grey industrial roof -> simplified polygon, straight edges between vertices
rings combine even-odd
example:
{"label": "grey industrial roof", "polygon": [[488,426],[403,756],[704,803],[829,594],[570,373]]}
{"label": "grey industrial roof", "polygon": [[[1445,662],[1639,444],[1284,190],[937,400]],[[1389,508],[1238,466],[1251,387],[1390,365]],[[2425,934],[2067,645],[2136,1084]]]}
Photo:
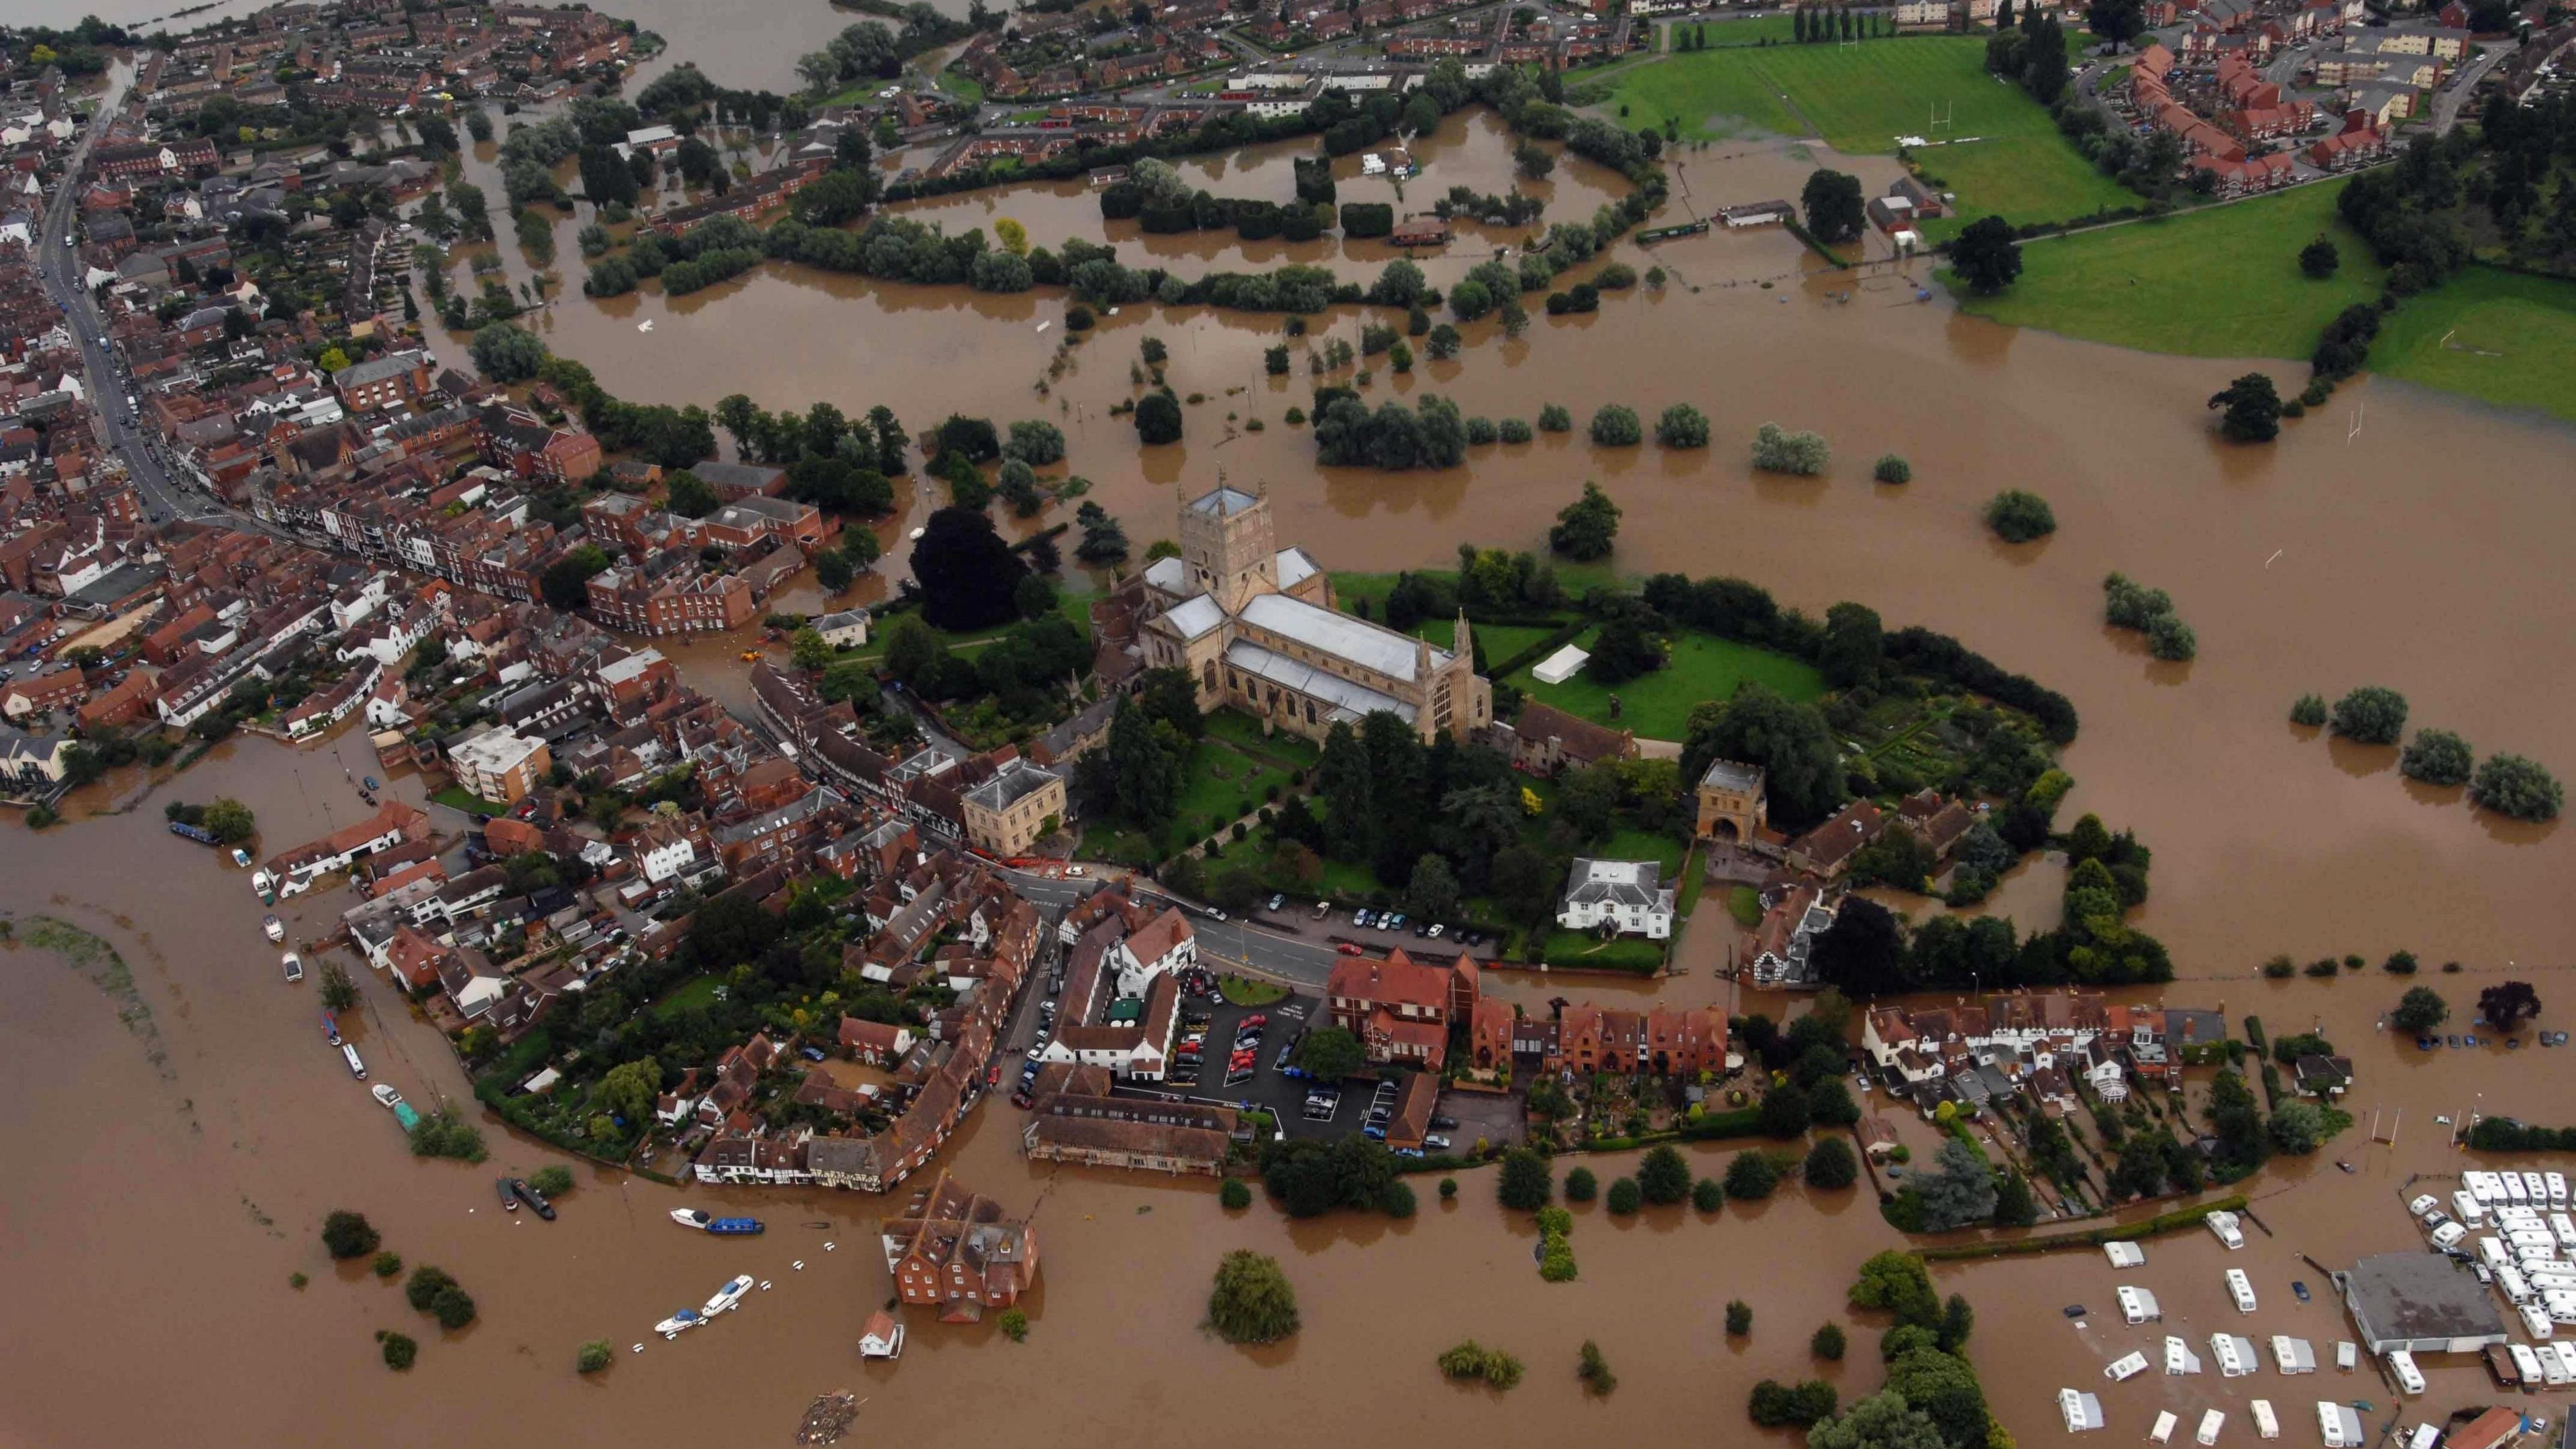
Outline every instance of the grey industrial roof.
{"label": "grey industrial roof", "polygon": [[2444,1254],[2412,1251],[2378,1255],[2359,1260],[2347,1275],[2346,1294],[2356,1318],[2376,1350],[2379,1344],[2401,1340],[2488,1338],[2504,1342],[2506,1331],[2486,1289]]}
{"label": "grey industrial roof", "polygon": [[1238,641],[1228,646],[1225,657],[1230,666],[1329,704],[1355,718],[1376,711],[1388,711],[1410,723],[1416,718],[1416,709],[1402,701],[1249,642]]}
{"label": "grey industrial roof", "polygon": [[[1319,607],[1285,595],[1269,594],[1249,599],[1240,613],[1244,621],[1339,659],[1345,660],[1398,680],[1414,683],[1418,641],[1373,623]],[[1451,656],[1446,651],[1430,650],[1433,668],[1446,664]]]}

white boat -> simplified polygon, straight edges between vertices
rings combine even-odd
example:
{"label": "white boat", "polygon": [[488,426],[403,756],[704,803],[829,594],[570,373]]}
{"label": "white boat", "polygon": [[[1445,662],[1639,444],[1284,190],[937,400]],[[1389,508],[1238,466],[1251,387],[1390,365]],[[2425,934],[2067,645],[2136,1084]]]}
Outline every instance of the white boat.
{"label": "white boat", "polygon": [[681,1208],[674,1208],[669,1213],[672,1220],[683,1226],[705,1231],[712,1219],[710,1214],[700,1210]]}
{"label": "white boat", "polygon": [[398,1092],[386,1084],[378,1084],[371,1087],[371,1094],[379,1104],[390,1110],[400,1106],[404,1100]]}
{"label": "white boat", "polygon": [[2245,1247],[2245,1240],[2241,1230],[2239,1217],[2232,1212],[2216,1211],[2207,1215],[2204,1222],[2227,1249],[2236,1250]]}
{"label": "white boat", "polygon": [[2151,1442],[2162,1444],[2170,1442],[2170,1436],[2179,1422],[2177,1415],[2170,1411],[2160,1411],[2149,1436]]}
{"label": "white boat", "polygon": [[703,1305],[701,1312],[705,1318],[711,1319],[722,1313],[737,1308],[741,1300],[754,1286],[755,1280],[752,1275],[744,1274],[731,1280]]}
{"label": "white boat", "polygon": [[2268,1400],[2256,1399],[2249,1402],[2249,1408],[2255,1421],[2259,1437],[2266,1440],[2279,1438],[2280,1428],[2276,1413]]}
{"label": "white boat", "polygon": [[290,984],[300,982],[304,975],[302,964],[297,954],[291,951],[282,955],[282,967],[285,979]]}
{"label": "white boat", "polygon": [[285,932],[282,923],[272,914],[264,916],[262,926],[263,932],[272,943],[282,942],[285,938]]}
{"label": "white boat", "polygon": [[678,1334],[706,1322],[705,1317],[697,1311],[683,1308],[655,1325],[654,1331],[663,1335],[667,1340],[676,1338]]}
{"label": "white boat", "polygon": [[255,893],[265,898],[274,890],[274,879],[264,869],[254,870],[250,880],[251,886]]}
{"label": "white boat", "polygon": [[2240,1312],[2251,1314],[2257,1311],[2256,1296],[2248,1275],[2242,1269],[2228,1269],[2225,1275],[2228,1288],[2236,1306]]}
{"label": "white boat", "polygon": [[2133,1351],[2108,1365],[2104,1371],[2106,1378],[2114,1382],[2122,1382],[2143,1372],[2148,1367],[2148,1360],[2143,1352]]}
{"label": "white boat", "polygon": [[2204,1446],[2215,1445],[2225,1418],[2224,1412],[2213,1408],[2205,1412],[2196,1435],[2197,1443]]}

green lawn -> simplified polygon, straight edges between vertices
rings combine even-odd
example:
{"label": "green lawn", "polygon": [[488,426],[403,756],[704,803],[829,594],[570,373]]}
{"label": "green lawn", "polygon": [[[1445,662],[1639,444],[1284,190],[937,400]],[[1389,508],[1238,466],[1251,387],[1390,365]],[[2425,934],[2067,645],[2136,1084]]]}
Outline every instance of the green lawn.
{"label": "green lawn", "polygon": [[[2019,88],[1999,83],[1983,71],[1984,38],[1973,36],[1921,36],[1869,41],[1850,48],[1824,45],[1715,49],[1678,55],[1622,75],[1609,106],[1624,126],[1661,128],[1670,118],[1686,139],[1757,134],[1817,135],[1845,154],[1893,154],[1900,134],[1976,140],[1921,149],[1914,156],[1924,173],[1958,195],[1968,219],[1997,212],[2015,223],[2066,219],[2137,201],[2136,196],[2101,174],[2059,134],[2050,115]],[[1928,223],[1926,236],[1943,241],[1965,223],[1955,216]],[[1945,125],[1936,133],[1929,128],[1937,105]]]}
{"label": "green lawn", "polygon": [[1599,845],[1585,849],[1582,853],[1598,858],[1629,861],[1652,860],[1660,864],[1667,883],[1677,879],[1683,852],[1682,843],[1674,837],[1632,829],[1619,829]]}
{"label": "green lawn", "polygon": [[2472,266],[2437,290],[2408,299],[2387,320],[2371,351],[2370,370],[2395,378],[2509,407],[2541,409],[2564,419],[2576,419],[2576,283]]}
{"label": "green lawn", "polygon": [[1303,738],[1282,731],[1265,737],[1259,722],[1239,711],[1222,708],[1205,716],[1205,734],[1270,762],[1292,770],[1310,768],[1320,759],[1320,749]]}
{"label": "green lawn", "polygon": [[942,70],[936,78],[938,88],[955,98],[971,106],[980,106],[984,98],[983,86],[965,72],[952,68]]}
{"label": "green lawn", "polygon": [[[1608,689],[1580,672],[1559,685],[1539,684],[1525,668],[1509,680],[1529,695],[1582,718],[1633,730],[1643,739],[1682,740],[1690,712],[1702,702],[1730,698],[1739,682],[1760,681],[1793,700],[1812,700],[1825,692],[1822,678],[1812,666],[1794,658],[1700,633],[1675,633],[1666,668]],[[1608,703],[1615,693],[1623,705],[1622,714],[1614,721]],[[1588,649],[1596,631],[1587,631],[1576,643]]]}
{"label": "green lawn", "polygon": [[509,808],[506,804],[484,800],[473,795],[460,785],[452,785],[429,796],[432,801],[462,812],[497,816],[505,814]]}
{"label": "green lawn", "polygon": [[[2023,275],[2007,292],[1992,298],[1962,296],[1962,309],[1999,321],[2144,350],[2197,356],[2305,358],[2327,322],[2347,306],[2376,298],[2385,277],[2364,242],[2338,220],[2334,206],[2344,183],[2337,180],[2231,205],[2025,244]],[[2325,281],[2308,280],[2298,269],[2297,253],[2322,231],[2335,241],[2343,261],[2338,273]]]}
{"label": "green lawn", "polygon": [[[967,653],[1005,635],[1021,621],[1015,620],[985,629],[962,631],[933,630],[934,636],[953,651]],[[886,650],[884,631],[898,615],[880,617],[873,622],[868,644],[835,654],[836,661],[860,660],[874,662],[882,660]],[[1064,594],[1059,596],[1057,612],[1089,635],[1089,607],[1097,596],[1088,594]]]}
{"label": "green lawn", "polygon": [[1547,933],[1541,959],[1551,966],[1628,971],[1643,975],[1661,970],[1665,960],[1665,944],[1640,937],[1617,936],[1605,943],[1586,933],[1559,929]]}
{"label": "green lawn", "polygon": [[692,1008],[710,1006],[716,1000],[716,992],[722,988],[725,979],[716,973],[706,973],[691,979],[668,993],[650,1008],[659,1019],[668,1020]]}
{"label": "green lawn", "polygon": [[1203,841],[1246,814],[1245,805],[1256,811],[1263,805],[1266,787],[1276,785],[1286,791],[1292,771],[1247,755],[1219,741],[1204,740],[1193,750],[1170,837],[1177,847]]}
{"label": "green lawn", "polygon": [[1759,892],[1752,886],[1739,884],[1731,887],[1728,894],[1728,911],[1738,924],[1749,930],[1758,927],[1763,916]]}

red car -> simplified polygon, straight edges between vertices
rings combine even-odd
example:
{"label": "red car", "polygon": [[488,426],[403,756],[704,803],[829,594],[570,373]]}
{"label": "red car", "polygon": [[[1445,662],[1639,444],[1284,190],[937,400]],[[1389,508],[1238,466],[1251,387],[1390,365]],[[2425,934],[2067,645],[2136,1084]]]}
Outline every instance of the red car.
{"label": "red car", "polygon": [[1338,945],[1339,954],[1356,956],[1365,954],[1364,948],[1356,943],[1345,942]]}
{"label": "red car", "polygon": [[987,1083],[988,1087],[998,1086],[1000,1074],[1000,1064],[995,1064],[989,1069]]}
{"label": "red car", "polygon": [[1267,1026],[1268,1022],[1267,1014],[1255,1013],[1244,1018],[1238,1026],[1238,1032]]}

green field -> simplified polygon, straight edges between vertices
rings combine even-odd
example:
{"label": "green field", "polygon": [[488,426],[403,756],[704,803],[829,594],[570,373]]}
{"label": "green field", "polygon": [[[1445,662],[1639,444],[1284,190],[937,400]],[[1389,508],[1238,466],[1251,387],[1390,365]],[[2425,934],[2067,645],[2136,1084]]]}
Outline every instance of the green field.
{"label": "green field", "polygon": [[1262,807],[1266,788],[1276,784],[1284,792],[1289,786],[1291,770],[1253,757],[1215,740],[1204,740],[1192,753],[1173,825],[1167,836],[1177,848],[1204,841],[1251,811]]}
{"label": "green field", "polygon": [[724,977],[715,973],[707,973],[693,978],[670,991],[651,1008],[657,1018],[668,1021],[691,1009],[711,1006],[724,985]]}
{"label": "green field", "polygon": [[[1510,682],[1531,696],[1579,717],[1635,731],[1642,739],[1683,740],[1690,712],[1702,702],[1729,698],[1739,683],[1756,680],[1795,700],[1812,700],[1825,692],[1821,677],[1813,667],[1795,658],[1703,634],[1680,632],[1672,636],[1671,656],[1665,668],[1609,689],[1580,673],[1557,685],[1539,684],[1526,669],[1513,675]],[[1615,693],[1624,708],[1617,720],[1611,718],[1609,699]],[[1588,648],[1595,634],[1589,630],[1576,644]]]}
{"label": "green field", "polygon": [[[1962,296],[1962,309],[2001,322],[2150,351],[2198,356],[2305,358],[2327,322],[2347,306],[2376,298],[2385,277],[2364,242],[2337,219],[2335,208],[2342,181],[2300,187],[2275,196],[2026,244],[2020,281],[1996,297]],[[2322,231],[2336,241],[2343,263],[2335,277],[2313,282],[2298,270],[2297,253]]]}
{"label": "green field", "polygon": [[489,801],[474,796],[460,785],[452,785],[427,797],[432,801],[464,813],[497,816],[506,814],[509,808],[506,803]]}
{"label": "green field", "polygon": [[2372,347],[2369,370],[2396,379],[2463,394],[2505,407],[2538,409],[2576,421],[2576,283],[2472,266],[2434,291],[2407,299],[2388,319]]}
{"label": "green field", "polygon": [[[1922,36],[1871,41],[1851,48],[1823,45],[1721,49],[1677,55],[1621,75],[1610,104],[1624,125],[1661,128],[1669,118],[1686,140],[1759,134],[1816,135],[1844,154],[1893,154],[1899,135],[1926,135],[1936,105],[1947,123],[1939,134],[1977,141],[1918,150],[1914,158],[1925,174],[1957,194],[1968,219],[1995,212],[2015,223],[2068,219],[2139,200],[2096,169],[2060,135],[2048,113],[2018,88],[1998,82],[1983,71],[1984,40],[1969,36]],[[1965,223],[1951,216],[1927,224],[1926,236],[1943,241]]]}

